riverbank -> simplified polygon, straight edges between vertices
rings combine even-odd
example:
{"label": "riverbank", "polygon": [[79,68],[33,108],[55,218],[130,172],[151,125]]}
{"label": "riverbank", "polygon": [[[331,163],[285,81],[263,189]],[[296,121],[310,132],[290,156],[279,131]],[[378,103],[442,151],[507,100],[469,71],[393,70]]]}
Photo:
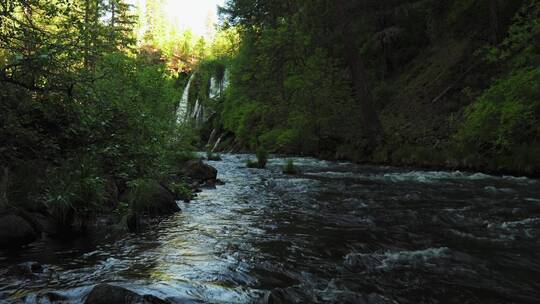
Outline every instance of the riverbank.
{"label": "riverbank", "polygon": [[[341,152],[318,154],[294,154],[282,153],[278,150],[275,155],[282,157],[313,157],[330,161],[348,161],[352,163],[363,165],[384,166],[390,166],[414,170],[428,170],[478,172],[500,176],[510,175],[511,176],[522,176],[532,178],[540,178],[540,166],[536,167],[533,163],[529,168],[509,168],[503,165],[489,164],[484,161],[472,162],[471,160],[467,161],[465,156],[461,161],[455,158],[444,159],[445,153],[424,148],[418,148],[415,153],[410,153],[415,149],[409,149],[407,154],[401,153],[401,157],[391,157],[387,151],[383,152],[377,151],[372,155],[368,157],[354,152]],[[226,146],[222,145],[217,151],[223,153],[253,153],[253,151],[238,148],[238,145]]]}
{"label": "riverbank", "polygon": [[76,214],[74,209],[68,208],[59,215],[57,210],[52,209],[46,204],[33,204],[31,209],[11,207],[0,210],[0,249],[18,247],[31,243],[44,237],[66,239],[77,237],[110,233],[119,234],[131,231],[138,231],[155,223],[156,218],[180,212],[177,201],[190,201],[202,188],[215,186],[218,182],[216,169],[204,163],[199,159],[194,159],[183,164],[181,169],[158,180],[147,180],[143,182],[136,188],[126,188],[122,191],[113,183],[108,185],[109,193],[109,201],[100,208],[95,209],[83,214]]}

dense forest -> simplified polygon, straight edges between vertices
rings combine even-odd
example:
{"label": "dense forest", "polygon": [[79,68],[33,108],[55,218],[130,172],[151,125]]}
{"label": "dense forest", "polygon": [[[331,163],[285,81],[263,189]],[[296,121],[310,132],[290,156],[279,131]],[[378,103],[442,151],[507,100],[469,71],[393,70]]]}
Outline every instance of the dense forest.
{"label": "dense forest", "polygon": [[[39,232],[45,228],[34,220],[40,214],[52,219],[55,232],[83,229],[93,214],[105,212],[131,216],[149,208],[139,201],[163,190],[155,184],[178,170],[183,162],[192,158],[189,132],[176,122],[175,110],[181,93],[182,72],[190,71],[196,62],[209,52],[212,47],[189,31],[181,33],[167,26],[156,10],[157,2],[146,1],[146,15],[138,15],[132,6],[121,0],[98,1],[3,1],[0,5],[0,120],[1,124],[0,145],[0,212],[14,212],[30,221]],[[3,225],[21,224],[21,235],[31,240],[34,233],[24,233],[32,230],[18,218],[3,218]],[[178,178],[169,183],[172,191],[190,197],[190,192],[183,179]],[[1,232],[9,237],[10,229]]]}
{"label": "dense forest", "polygon": [[[241,43],[236,54],[217,61],[229,72],[231,84],[221,102],[216,105],[208,101],[212,119],[201,131],[205,144],[213,128],[225,136],[221,148],[253,151],[261,147],[273,152],[312,155],[332,159],[347,159],[361,162],[477,169],[487,171],[538,174],[540,155],[539,144],[538,61],[539,1],[456,0],[422,1],[230,1],[222,9],[223,27],[236,29],[240,33]],[[200,79],[211,71],[202,64]],[[207,90],[206,80],[199,91]]]}

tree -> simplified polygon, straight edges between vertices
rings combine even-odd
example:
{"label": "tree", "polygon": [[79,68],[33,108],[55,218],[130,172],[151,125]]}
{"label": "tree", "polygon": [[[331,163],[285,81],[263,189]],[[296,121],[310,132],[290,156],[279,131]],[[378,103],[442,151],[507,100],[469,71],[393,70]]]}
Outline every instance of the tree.
{"label": "tree", "polygon": [[351,21],[350,8],[345,0],[337,0],[336,3],[337,20],[339,20],[339,24],[337,33],[342,33],[344,51],[344,55],[351,78],[353,90],[353,96],[357,101],[361,108],[361,119],[364,127],[364,131],[369,141],[370,147],[372,150],[379,144],[382,139],[382,128],[377,114],[373,107],[373,101],[367,78],[364,64],[359,54],[359,50],[356,44],[355,36],[351,30],[352,25]]}
{"label": "tree", "polygon": [[493,44],[498,44],[500,41],[501,37],[500,33],[499,16],[499,8],[498,0],[489,0],[489,10],[490,20],[491,36],[491,40]]}
{"label": "tree", "polygon": [[136,23],[135,16],[131,11],[131,7],[124,0],[109,0],[109,7],[110,19],[108,31],[109,31],[109,43],[112,48],[118,50],[128,47],[135,44],[135,36],[133,32]]}

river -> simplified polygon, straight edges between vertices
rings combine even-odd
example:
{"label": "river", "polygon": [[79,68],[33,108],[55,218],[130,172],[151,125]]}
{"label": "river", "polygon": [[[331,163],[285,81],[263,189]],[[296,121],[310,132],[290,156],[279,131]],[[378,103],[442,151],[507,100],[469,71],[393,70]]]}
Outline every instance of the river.
{"label": "river", "polygon": [[[53,303],[50,292],[61,296],[63,303],[81,303],[94,284],[105,282],[125,287],[142,294],[151,294],[174,303],[475,303],[540,303],[540,181],[532,179],[506,176],[499,177],[477,173],[425,171],[390,167],[364,166],[306,158],[292,158],[302,171],[300,175],[288,176],[281,173],[284,158],[271,158],[267,170],[244,168],[248,155],[223,155],[224,161],[209,163],[217,168],[225,185],[205,190],[191,203],[179,203],[183,211],[167,218],[141,233],[67,241],[41,241],[21,250],[0,253],[0,303]],[[6,275],[10,265],[34,260],[44,266],[43,275],[25,279]]]}

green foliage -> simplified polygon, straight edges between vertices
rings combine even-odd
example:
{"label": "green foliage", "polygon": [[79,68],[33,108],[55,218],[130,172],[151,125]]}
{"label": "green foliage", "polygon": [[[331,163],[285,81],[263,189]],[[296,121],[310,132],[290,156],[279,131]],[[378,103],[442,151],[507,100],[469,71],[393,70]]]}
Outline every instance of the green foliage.
{"label": "green foliage", "polygon": [[251,160],[247,160],[246,163],[246,167],[249,168],[260,168],[258,162],[256,161]]}
{"label": "green foliage", "polygon": [[171,189],[177,196],[178,197],[182,198],[185,200],[190,200],[194,198],[194,194],[193,192],[188,186],[185,182],[177,182],[172,184],[172,189]]}
{"label": "green foliage", "polygon": [[510,151],[525,144],[540,141],[540,129],[538,121],[540,114],[540,68],[530,70],[520,70],[507,77],[501,79],[489,89],[470,107],[466,115],[466,119],[457,136],[458,141],[462,143],[465,149],[470,149],[481,154],[493,154]]}
{"label": "green foliage", "polygon": [[101,172],[99,172],[99,167],[96,158],[92,156],[83,156],[83,158],[79,158],[67,160],[62,166],[50,170],[47,175],[43,200],[50,213],[55,217],[59,224],[67,227],[72,224],[75,217],[84,217],[99,209],[101,204],[105,199],[105,181]]}
{"label": "green foliage", "polygon": [[268,160],[268,154],[267,150],[262,147],[259,147],[256,152],[257,163],[258,163],[259,168],[265,168]]}
{"label": "green foliage", "polygon": [[249,168],[253,168],[264,169],[266,166],[268,159],[268,154],[267,150],[262,147],[259,147],[256,152],[256,161],[251,160],[247,160],[246,165]]}
{"label": "green foliage", "polygon": [[126,200],[130,207],[130,210],[136,214],[142,213],[147,209],[147,205],[151,200],[153,193],[154,195],[156,181],[151,179],[143,178],[135,179],[130,181],[126,183],[128,190],[126,191],[127,195]]}
{"label": "green foliage", "polygon": [[[540,35],[540,1],[536,0],[529,0],[525,4],[514,18],[513,22],[509,28],[507,36],[500,45],[487,48],[487,60],[494,62],[501,61],[511,58],[517,54],[521,54],[516,63],[522,67],[528,65],[540,63],[538,56],[540,49],[540,45],[538,39]],[[534,58],[526,58],[531,55]],[[532,59],[536,62],[530,62],[530,59]],[[529,59],[528,63],[525,59]]]}
{"label": "green foliage", "polygon": [[358,110],[350,98],[350,90],[338,61],[323,48],[317,46],[308,32],[293,17],[292,21],[261,29],[260,33],[245,32],[238,55],[230,64],[231,84],[226,95],[221,114],[224,129],[231,131],[242,146],[254,150],[261,145],[272,151],[291,152],[318,153],[323,139],[329,136],[338,136],[344,140],[351,135],[347,130],[360,124],[354,116],[342,116],[345,111],[359,115]]}
{"label": "green foliage", "polygon": [[[536,0],[526,1],[517,14],[508,30],[508,35],[500,45],[487,48],[486,57],[488,61],[502,64],[506,61],[509,72],[500,78],[488,89],[467,109],[465,121],[456,135],[456,141],[465,155],[479,155],[493,160],[503,166],[515,162],[501,161],[505,155],[512,155],[522,159],[527,159],[530,164],[539,162],[536,160],[530,160],[528,156],[535,150],[540,139],[540,128],[538,123],[540,118],[540,68],[537,68],[540,57],[540,46],[537,41],[540,34],[540,2]],[[522,162],[519,167],[525,167]]]}
{"label": "green foliage", "polygon": [[[129,185],[142,195],[145,190],[143,181],[160,178],[194,156],[186,151],[191,150],[192,134],[176,125],[174,112],[179,96],[176,80],[163,61],[154,59],[154,54],[141,51],[138,55],[134,54],[133,18],[124,0],[109,1],[13,1],[0,16],[0,117],[2,127],[0,133],[0,160],[10,173],[8,191],[9,200],[20,202],[19,207],[38,209],[41,202],[52,212],[61,224],[69,226],[75,218],[84,218],[95,212],[123,207],[106,203],[110,184],[123,189]],[[32,174],[28,174],[28,164],[34,167]]]}
{"label": "green foliage", "polygon": [[289,159],[285,165],[284,166],[282,171],[284,174],[295,175],[300,173],[299,169],[295,166],[293,160]]}
{"label": "green foliage", "polygon": [[[227,92],[219,118],[223,129],[233,134],[239,147],[252,150],[262,146],[273,152],[316,154],[320,156],[405,164],[446,165],[481,163],[485,166],[484,156],[501,166],[511,167],[507,155],[521,155],[530,163],[536,163],[530,157],[538,145],[538,74],[536,67],[540,64],[538,30],[539,2],[535,0],[511,1],[486,0],[410,1],[349,2],[307,1],[263,1],[254,6],[251,0],[235,0],[227,3],[224,13],[226,23],[239,29],[242,40],[237,55],[230,63],[231,85]],[[378,114],[382,117],[386,138],[382,146],[369,148],[365,138],[365,125],[360,124],[362,113],[356,90],[352,90],[349,59],[344,50],[360,53],[366,68],[363,84],[372,94]],[[477,57],[481,49],[487,50],[488,63]],[[356,18],[344,20],[343,8]],[[342,30],[344,22],[350,31],[348,35]],[[449,138],[459,129],[455,139]],[[475,103],[463,111],[476,98]],[[491,86],[492,79],[499,79]],[[508,36],[502,37],[508,28]]]}
{"label": "green foliage", "polygon": [[206,154],[206,159],[210,161],[221,161],[222,159],[219,153],[214,153],[210,151],[209,150]]}
{"label": "green foliage", "polygon": [[130,212],[130,208],[129,203],[125,202],[119,202],[115,210],[113,211],[117,214],[122,215],[128,215]]}

